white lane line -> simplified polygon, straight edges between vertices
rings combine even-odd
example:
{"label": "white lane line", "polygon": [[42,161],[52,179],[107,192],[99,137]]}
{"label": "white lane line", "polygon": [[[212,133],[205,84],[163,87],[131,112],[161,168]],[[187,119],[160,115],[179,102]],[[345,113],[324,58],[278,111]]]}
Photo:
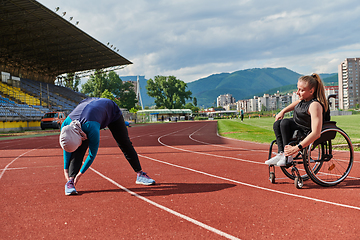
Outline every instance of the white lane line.
{"label": "white lane line", "polygon": [[262,162],[258,162],[249,160],[232,157],[225,156],[212,154],[202,152],[198,152],[184,149],[171,146],[164,143],[160,140],[161,138],[178,132],[182,130],[178,130],[178,131],[173,132],[159,137],[158,140],[159,143],[164,146],[170,148],[175,149],[181,151],[192,153],[193,153],[210,156],[214,157],[225,158],[240,161],[256,164],[266,165],[266,164]]}
{"label": "white lane line", "polygon": [[360,207],[353,206],[345,204],[338,203],[324,200],[314,198],[301,195],[284,192],[272,189],[259,186],[247,183],[242,182],[227,178],[215,175],[201,171],[182,166],[170,163],[139,154],[139,156],[146,158],[150,160],[168,165],[190,171],[208,176],[219,179],[246,186],[266,191],[294,197],[314,201],[342,207],[358,210],[360,210]]}
{"label": "white lane line", "polygon": [[154,206],[170,213],[187,221],[203,228],[221,236],[228,238],[229,239],[238,240],[240,239],[236,237],[221,231],[217,229],[205,224],[187,216],[173,210],[157,203],[146,198],[126,188],[113,180],[94,169],[90,167],[90,169],[100,176],[107,180],[121,189],[138,198]]}
{"label": "white lane line", "polygon": [[[21,167],[17,168],[8,168],[6,169],[7,171],[14,170],[19,170],[26,169],[29,167]],[[5,170],[5,169],[0,169],[0,171]]]}
{"label": "white lane line", "polygon": [[7,169],[8,171],[9,166],[18,159],[28,153],[35,150],[36,149],[38,148],[35,148],[33,149],[23,153],[14,159],[8,164],[6,166],[2,171],[0,174],[0,180],[4,174]]}
{"label": "white lane line", "polygon": [[[10,170],[9,166],[17,160],[28,153],[29,153],[35,150],[47,147],[48,146],[52,145],[52,142],[51,144],[47,144],[47,145],[32,149],[19,155],[19,156],[14,159],[8,164],[7,164],[5,168],[3,169],[2,170],[0,174],[0,181],[3,175],[4,175],[5,171]],[[25,169],[23,168],[17,168],[20,169]],[[11,169],[15,169],[16,168],[11,168]],[[18,140],[22,140],[24,139],[20,139]],[[51,136],[53,136],[52,134]]]}
{"label": "white lane line", "polygon": [[[204,126],[200,128],[196,131],[189,135],[189,138],[194,141],[202,144],[215,146],[223,148],[234,149],[244,150],[258,152],[264,152],[268,153],[268,151],[259,149],[260,150],[248,149],[249,148],[233,147],[227,146],[216,144],[205,142],[195,139],[192,136],[203,128],[207,126],[205,124]],[[218,137],[233,140],[235,140],[233,139],[220,136],[217,132],[217,135]],[[238,140],[238,141],[242,141],[240,140]]]}

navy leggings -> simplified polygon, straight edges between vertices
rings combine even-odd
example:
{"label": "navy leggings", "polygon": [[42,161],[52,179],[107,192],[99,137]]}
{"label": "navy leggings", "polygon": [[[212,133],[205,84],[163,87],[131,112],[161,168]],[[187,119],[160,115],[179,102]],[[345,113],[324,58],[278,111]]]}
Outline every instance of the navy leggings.
{"label": "navy leggings", "polygon": [[[138,156],[129,138],[127,128],[124,120],[122,114],[119,119],[109,124],[108,127],[117,143],[119,147],[135,172],[141,171],[142,169],[139,161]],[[82,165],[83,159],[88,148],[89,144],[89,139],[83,141],[81,146],[77,150],[72,153],[69,166],[69,177],[75,177],[79,172]]]}
{"label": "navy leggings", "polygon": [[290,143],[290,139],[291,139],[295,130],[301,130],[300,126],[296,124],[294,120],[291,118],[285,118],[287,119],[283,119],[276,121],[273,125],[273,129],[275,134],[276,140],[276,142],[278,146],[278,153],[283,152],[284,152],[284,146]]}

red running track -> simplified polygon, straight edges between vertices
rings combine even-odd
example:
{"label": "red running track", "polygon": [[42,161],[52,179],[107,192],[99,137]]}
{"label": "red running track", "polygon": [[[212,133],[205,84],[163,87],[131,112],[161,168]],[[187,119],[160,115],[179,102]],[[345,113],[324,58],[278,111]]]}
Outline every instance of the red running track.
{"label": "red running track", "polygon": [[269,144],[260,144],[223,138],[217,135],[217,126],[215,121],[199,121],[147,125],[129,128],[129,134],[138,153],[143,168],[158,183],[153,186],[135,185],[135,174],[120,151],[108,130],[101,131],[101,142],[99,152],[93,164],[77,185],[78,196],[64,196],[64,185],[62,151],[58,143],[58,135],[10,140],[2,139],[0,143],[0,183],[1,209],[0,239],[227,239],[357,239],[360,235],[360,204],[359,200],[360,172],[358,165],[359,153],[355,157],[355,163],[349,177],[338,186],[327,188],[319,186],[310,181],[305,181],[303,189],[296,189],[292,180],[288,179],[277,169],[277,183],[272,185],[268,179],[268,168],[263,162],[267,159]]}

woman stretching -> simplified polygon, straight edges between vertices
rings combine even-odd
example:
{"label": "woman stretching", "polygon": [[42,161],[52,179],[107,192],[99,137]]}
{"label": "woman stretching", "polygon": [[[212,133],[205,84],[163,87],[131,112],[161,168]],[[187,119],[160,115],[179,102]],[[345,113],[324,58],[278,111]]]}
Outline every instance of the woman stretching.
{"label": "woman stretching", "polygon": [[[81,177],[93,162],[98,151],[100,140],[100,129],[108,127],[119,147],[135,172],[137,173],[136,184],[151,185],[156,182],[148,176],[142,169],[136,152],[129,138],[127,128],[120,109],[115,102],[105,98],[88,98],[84,100],[73,110],[62,124],[61,133],[59,138],[60,144],[63,150],[64,160],[64,174],[67,181],[65,188],[65,195],[72,195],[77,194],[75,187]],[[87,158],[83,164],[83,159],[88,148],[89,149]]]}

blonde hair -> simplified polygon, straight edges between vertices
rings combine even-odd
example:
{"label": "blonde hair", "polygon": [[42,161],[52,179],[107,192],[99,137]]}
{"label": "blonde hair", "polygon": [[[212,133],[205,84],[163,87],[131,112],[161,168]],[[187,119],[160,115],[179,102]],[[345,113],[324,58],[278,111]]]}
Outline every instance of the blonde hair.
{"label": "blonde hair", "polygon": [[323,106],[326,113],[328,109],[328,102],[325,95],[325,90],[324,85],[319,75],[315,73],[314,73],[310,76],[303,76],[298,79],[307,83],[310,89],[314,87],[314,91],[313,95]]}

